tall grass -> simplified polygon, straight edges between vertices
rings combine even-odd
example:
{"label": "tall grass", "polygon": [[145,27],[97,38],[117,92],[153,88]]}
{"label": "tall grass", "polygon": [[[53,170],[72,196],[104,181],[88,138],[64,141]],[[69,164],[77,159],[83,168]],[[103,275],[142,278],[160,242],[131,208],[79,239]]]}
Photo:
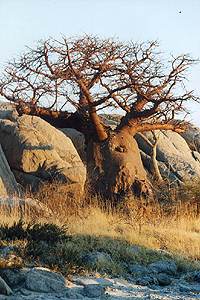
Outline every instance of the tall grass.
{"label": "tall grass", "polygon": [[[48,207],[52,213],[48,216],[41,215],[36,222],[43,222],[60,226],[66,226],[69,234],[73,236],[83,236],[102,237],[114,239],[119,239],[135,245],[143,246],[149,249],[158,249],[167,251],[176,255],[180,255],[184,258],[195,260],[200,260],[200,226],[199,203],[200,191],[199,184],[188,186],[177,191],[165,186],[165,192],[163,187],[158,199],[153,201],[129,199],[122,206],[114,207],[110,204],[104,202],[100,197],[87,194],[81,201],[72,195],[62,186],[57,183],[43,186],[38,193],[33,195]],[[16,208],[6,213],[2,209],[0,213],[0,224],[6,223],[10,226],[21,218],[21,216]],[[34,222],[35,216],[29,212],[23,216],[24,223]]]}

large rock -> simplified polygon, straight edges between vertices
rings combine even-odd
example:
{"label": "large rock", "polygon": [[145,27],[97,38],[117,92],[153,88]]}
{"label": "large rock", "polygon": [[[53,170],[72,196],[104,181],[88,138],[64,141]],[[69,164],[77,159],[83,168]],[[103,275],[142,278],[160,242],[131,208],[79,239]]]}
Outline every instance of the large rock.
{"label": "large rock", "polygon": [[181,135],[185,140],[189,146],[191,150],[197,151],[200,152],[200,128],[197,127],[189,123],[188,125],[187,123],[187,128],[185,132],[181,133]]}
{"label": "large rock", "polygon": [[34,268],[29,271],[26,275],[25,284],[26,288],[32,291],[39,292],[48,293],[55,292],[59,292],[65,290],[67,291],[65,278],[60,274],[55,272],[53,272],[46,268],[41,268],[37,267],[39,268]]}
{"label": "large rock", "polygon": [[33,192],[33,193],[38,191],[41,186],[44,182],[41,178],[38,177],[28,173],[24,173],[24,172],[12,169],[12,171],[15,177],[17,182],[18,182],[25,188],[27,192]]}
{"label": "large rock", "polygon": [[[58,293],[62,292],[66,293],[68,290],[66,286],[67,282],[63,276],[59,273],[54,272],[46,268],[38,267],[32,267],[34,268],[11,269],[0,269],[0,273],[2,278],[0,276],[0,293],[4,291],[4,294],[11,294],[11,291],[7,285],[6,282],[13,288],[25,288],[27,292],[32,291],[38,293],[48,293],[53,295],[58,295]],[[35,299],[40,299],[40,297],[35,295]],[[45,299],[50,299],[47,295]],[[19,299],[24,299],[23,297]],[[56,297],[59,298],[61,297]]]}
{"label": "large rock", "polygon": [[[159,135],[159,139],[157,147],[157,158],[160,168],[162,175],[168,178],[173,178],[182,181],[194,179],[200,176],[200,164],[197,159],[195,159],[193,154],[191,150],[186,142],[183,137],[182,137],[177,133],[170,131],[156,131],[156,134]],[[135,136],[139,146],[139,147],[143,153],[143,160],[146,164],[148,166],[151,153],[151,148],[144,138],[140,135]],[[151,132],[147,132],[145,135],[149,141],[153,143],[153,137]]]}
{"label": "large rock", "polygon": [[79,156],[71,140],[63,133],[55,128],[45,121],[40,118],[35,116],[24,115],[20,117],[15,122],[5,119],[0,119],[0,139],[2,142],[2,147],[11,168],[29,174],[36,176],[44,180],[56,180],[71,184],[77,183],[77,189],[82,190],[86,179],[86,169]]}
{"label": "large rock", "polygon": [[85,143],[85,139],[84,134],[83,134],[75,129],[71,128],[61,128],[63,129],[59,129],[69,138],[70,138],[74,145],[78,153],[83,161],[86,161],[86,156]]}
{"label": "large rock", "polygon": [[108,270],[109,268],[113,263],[111,256],[107,253],[98,251],[92,251],[94,252],[90,252],[82,256],[82,260],[83,264],[91,268],[101,269]]}
{"label": "large rock", "polygon": [[2,149],[1,144],[0,147],[0,196],[7,196],[10,194],[17,194],[18,192],[18,186],[14,176],[13,173],[12,173],[7,161]]}
{"label": "large rock", "polygon": [[0,268],[0,276],[4,279],[7,284],[13,288],[17,288],[15,287],[20,286],[25,282],[26,275],[30,270],[31,269],[25,268],[10,268],[4,269],[6,268]]}
{"label": "large rock", "polygon": [[170,275],[175,275],[177,272],[177,267],[176,263],[172,260],[161,260],[154,262],[150,264],[149,263],[149,268],[156,273],[164,273]]}
{"label": "large rock", "polygon": [[7,119],[12,121],[16,121],[16,120],[18,116],[18,115],[15,105],[8,102],[0,102],[0,119]]}
{"label": "large rock", "polygon": [[83,295],[89,298],[94,298],[92,299],[96,298],[103,297],[103,296],[105,293],[105,288],[100,285],[96,284],[90,284],[86,286],[85,286],[83,290]]}
{"label": "large rock", "polygon": [[0,277],[0,294],[7,295],[11,295],[13,293],[11,289],[4,280]]}

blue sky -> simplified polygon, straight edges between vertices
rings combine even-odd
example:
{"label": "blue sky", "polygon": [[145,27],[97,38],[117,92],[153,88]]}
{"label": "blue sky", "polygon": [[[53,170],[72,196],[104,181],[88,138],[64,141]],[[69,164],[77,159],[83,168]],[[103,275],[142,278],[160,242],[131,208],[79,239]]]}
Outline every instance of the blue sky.
{"label": "blue sky", "polygon": [[[56,37],[63,35],[72,36],[87,33],[98,35],[102,37],[117,37],[122,40],[132,40],[137,41],[158,40],[160,43],[160,48],[163,53],[176,55],[185,53],[189,53],[195,58],[200,58],[200,0],[92,0],[0,0],[0,35],[1,39],[0,48],[0,71],[7,60],[20,54],[25,50],[25,45],[32,46],[40,39],[48,38],[49,36]],[[200,64],[192,68],[191,72],[188,77],[188,86],[200,95]],[[194,104],[189,107],[192,113],[190,119],[200,125],[200,104]]]}

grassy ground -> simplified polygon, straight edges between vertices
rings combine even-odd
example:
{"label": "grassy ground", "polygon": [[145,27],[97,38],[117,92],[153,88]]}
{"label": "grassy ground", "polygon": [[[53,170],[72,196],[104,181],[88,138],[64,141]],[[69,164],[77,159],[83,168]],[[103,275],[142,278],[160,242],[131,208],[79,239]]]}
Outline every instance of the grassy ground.
{"label": "grassy ground", "polygon": [[[181,196],[170,189],[167,194],[166,190],[159,195],[161,201],[147,201],[129,200],[123,205],[113,208],[111,204],[107,205],[98,197],[87,196],[83,202],[67,194],[64,187],[55,184],[51,186],[45,186],[35,197],[47,205],[52,212],[48,217],[41,215],[37,220],[28,211],[21,220],[17,208],[7,213],[1,209],[0,218],[0,235],[1,239],[0,246],[13,245],[15,255],[6,259],[0,259],[0,267],[9,266],[18,266],[32,263],[46,265],[66,273],[92,271],[97,271],[115,274],[124,274],[127,264],[138,262],[144,264],[167,257],[176,259],[180,268],[195,266],[200,267],[200,216],[198,211],[199,195],[198,189],[199,185],[183,189]],[[84,264],[82,259],[84,255],[94,250],[110,254],[111,261],[103,261],[92,267]],[[134,251],[133,245],[139,246],[140,251]]]}

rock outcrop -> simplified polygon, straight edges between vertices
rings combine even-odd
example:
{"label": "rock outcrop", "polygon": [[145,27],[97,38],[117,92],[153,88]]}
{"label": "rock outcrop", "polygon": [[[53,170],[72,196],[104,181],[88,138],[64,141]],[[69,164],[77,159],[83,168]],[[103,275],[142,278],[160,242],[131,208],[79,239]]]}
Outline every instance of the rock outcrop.
{"label": "rock outcrop", "polygon": [[83,161],[86,161],[85,143],[85,139],[84,134],[83,134],[75,129],[71,128],[61,128],[63,129],[59,129],[69,138],[70,138],[74,145],[78,153]]}
{"label": "rock outcrop", "polygon": [[185,132],[181,133],[181,135],[185,140],[189,146],[191,150],[200,152],[200,128],[197,127],[192,124],[189,123]]}
{"label": "rock outcrop", "polygon": [[11,194],[18,194],[18,186],[14,176],[11,170],[4,154],[2,148],[0,144],[0,196],[7,196]]}
{"label": "rock outcrop", "polygon": [[11,289],[4,280],[0,277],[0,294],[7,295],[12,295],[12,293],[13,293]]}
{"label": "rock outcrop", "polygon": [[[7,168],[13,183],[8,183],[6,189],[2,173],[1,176],[1,193],[7,194],[6,190],[9,186],[12,192],[16,190],[16,180],[25,187],[29,186],[32,191],[36,191],[42,182],[56,180],[66,183],[70,186],[72,184],[74,188],[82,190],[86,179],[86,169],[83,162],[86,162],[85,140],[84,135],[76,130],[71,128],[66,128],[58,130],[43,120],[37,117],[24,115],[19,117],[14,105],[6,103],[0,103],[0,138],[4,154],[8,162]],[[200,177],[200,129],[190,124],[185,132],[180,135],[177,133],[169,131],[162,131],[159,135],[159,141],[157,147],[157,159],[159,168],[162,176],[174,182],[182,182]],[[136,138],[145,168],[150,172],[152,172],[151,146],[143,139],[141,135],[137,135]],[[101,115],[103,122],[112,128],[116,127],[120,120],[121,116],[117,115]],[[151,132],[145,134],[146,138],[152,143],[153,139]]]}
{"label": "rock outcrop", "polygon": [[0,138],[4,152],[11,169],[31,175],[35,176],[43,180],[57,180],[69,184],[77,184],[77,188],[82,191],[86,178],[86,169],[79,156],[71,140],[58,130],[40,118],[34,116],[24,115],[17,118],[15,122],[7,119],[0,119]]}
{"label": "rock outcrop", "polygon": [[[121,277],[116,278],[101,276],[98,274],[92,274],[85,276],[80,276],[76,275],[70,276],[68,280],[61,274],[46,268],[39,267],[15,269],[0,269],[0,299],[21,300],[33,300],[37,299],[44,300],[54,300],[59,299],[63,300],[70,299],[108,299],[112,300],[121,299],[158,299],[175,300],[179,299],[190,300],[194,300],[199,299],[200,289],[198,278],[199,272],[195,272],[175,275],[167,272],[169,269],[163,268],[163,262],[161,262],[162,266],[162,271],[155,272],[151,270],[150,265],[146,268],[140,265],[137,266],[138,269],[144,269],[140,276],[130,272],[126,279]],[[159,267],[158,262],[156,267]]]}
{"label": "rock outcrop", "polygon": [[18,115],[15,105],[7,102],[0,102],[0,119],[7,119],[12,121],[16,121],[18,117]]}
{"label": "rock outcrop", "polygon": [[[161,174],[165,177],[183,182],[187,180],[195,179],[200,176],[200,164],[198,160],[194,158],[194,156],[191,150],[185,140],[177,133],[170,131],[156,131],[156,134],[160,137],[157,146],[157,159]],[[152,149],[146,141],[141,135],[137,135],[136,139],[140,148],[144,165],[150,172],[149,168],[151,159],[151,153]],[[151,132],[145,133],[145,137],[153,143],[153,137]]]}

